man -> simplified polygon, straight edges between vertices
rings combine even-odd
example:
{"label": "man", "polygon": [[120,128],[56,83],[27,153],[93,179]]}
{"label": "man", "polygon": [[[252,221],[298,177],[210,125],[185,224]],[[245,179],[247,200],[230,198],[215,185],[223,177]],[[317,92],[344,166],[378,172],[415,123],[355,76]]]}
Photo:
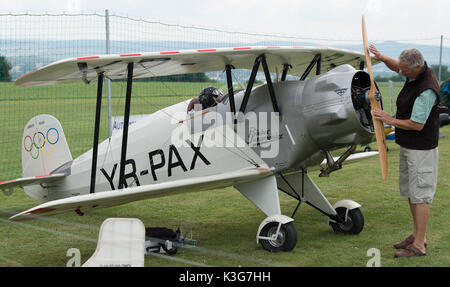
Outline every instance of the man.
{"label": "man", "polygon": [[204,109],[215,106],[222,101],[224,96],[220,90],[213,86],[209,86],[211,87],[204,88],[200,93],[199,97],[193,98],[190,102],[187,109],[187,112],[190,112],[192,110],[196,110],[195,107],[196,105],[200,106],[201,104],[201,109]]}
{"label": "man", "polygon": [[401,196],[408,198],[414,225],[413,233],[404,240],[393,245],[397,249],[403,249],[395,254],[396,258],[401,257],[422,256],[426,255],[426,228],[429,216],[430,205],[433,199],[437,183],[438,161],[439,115],[439,86],[435,75],[425,62],[422,55],[418,50],[413,48],[404,50],[397,60],[380,53],[372,44],[368,49],[374,54],[374,58],[383,62],[390,69],[406,77],[406,81],[397,98],[397,111],[395,119],[382,110],[373,111],[373,117],[395,127],[396,143],[400,145],[399,164],[399,187]]}

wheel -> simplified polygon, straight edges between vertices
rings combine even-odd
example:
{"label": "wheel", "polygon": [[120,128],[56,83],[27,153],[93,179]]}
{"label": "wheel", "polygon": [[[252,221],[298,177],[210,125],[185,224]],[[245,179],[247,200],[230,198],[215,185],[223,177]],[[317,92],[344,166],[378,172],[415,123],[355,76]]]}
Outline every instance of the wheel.
{"label": "wheel", "polygon": [[[338,232],[346,234],[359,234],[362,230],[364,226],[364,218],[362,213],[359,208],[357,208],[348,211],[346,222],[342,223],[336,222],[330,222],[331,227],[333,228],[334,232]],[[343,207],[339,207],[335,210],[341,218],[345,219],[347,208]]]}
{"label": "wheel", "polygon": [[[297,232],[292,222],[281,225],[279,233],[277,239],[273,240],[261,239],[260,242],[264,249],[271,252],[288,251],[292,250],[295,246],[297,241]],[[279,222],[271,222],[264,226],[259,235],[259,236],[264,237],[270,237],[276,234],[278,228]]]}
{"label": "wheel", "polygon": [[175,255],[177,253],[178,247],[171,246],[173,247],[170,249],[167,248],[165,244],[160,244],[160,245],[165,252],[169,255]]}
{"label": "wheel", "polygon": [[364,148],[364,152],[370,152],[371,151],[371,147],[370,146],[367,146]]}

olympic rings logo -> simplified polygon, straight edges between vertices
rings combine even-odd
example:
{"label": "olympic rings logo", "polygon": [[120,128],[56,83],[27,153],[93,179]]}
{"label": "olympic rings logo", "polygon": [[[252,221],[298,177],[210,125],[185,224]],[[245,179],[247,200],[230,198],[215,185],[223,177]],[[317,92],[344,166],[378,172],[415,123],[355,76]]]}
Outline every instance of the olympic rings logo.
{"label": "olympic rings logo", "polygon": [[38,159],[41,150],[43,154],[49,156],[54,153],[55,148],[54,146],[58,142],[60,138],[58,130],[54,128],[49,128],[45,134],[41,132],[37,132],[32,136],[29,135],[25,136],[23,144],[26,152],[30,153],[30,154],[33,159]]}

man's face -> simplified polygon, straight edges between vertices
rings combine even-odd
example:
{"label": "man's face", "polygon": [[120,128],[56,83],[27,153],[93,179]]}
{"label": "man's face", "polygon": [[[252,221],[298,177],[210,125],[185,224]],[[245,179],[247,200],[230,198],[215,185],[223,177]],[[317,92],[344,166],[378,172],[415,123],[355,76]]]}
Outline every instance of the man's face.
{"label": "man's face", "polygon": [[401,75],[405,76],[410,79],[415,79],[420,73],[422,69],[422,67],[420,66],[414,67],[416,68],[411,69],[408,67],[408,63],[403,61],[399,63],[399,67],[400,71],[399,71]]}

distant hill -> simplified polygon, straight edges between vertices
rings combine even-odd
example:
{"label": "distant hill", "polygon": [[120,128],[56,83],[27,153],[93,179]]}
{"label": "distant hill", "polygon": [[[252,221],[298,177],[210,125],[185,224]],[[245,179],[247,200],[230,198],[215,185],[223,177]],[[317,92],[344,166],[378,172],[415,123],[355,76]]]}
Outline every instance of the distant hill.
{"label": "distant hill", "polygon": [[[423,55],[429,66],[434,65],[439,65],[440,51],[440,46],[421,45],[409,43],[402,43],[389,41],[387,42],[375,43],[378,50],[390,57],[397,58],[403,50],[413,47],[421,51]],[[450,66],[450,47],[443,46],[442,57],[442,65]],[[374,74],[382,76],[387,72],[392,73],[391,71],[382,64],[374,66]],[[345,47],[348,49],[353,50],[358,50],[363,51],[362,47],[358,47],[357,45]]]}
{"label": "distant hill", "polygon": [[[100,54],[105,54],[105,42],[102,40],[72,40],[68,41],[48,40],[16,39],[12,40],[4,39],[0,39],[0,55],[6,56],[8,61],[13,67],[10,73],[14,80],[21,75],[55,61],[66,58]],[[110,45],[112,54],[120,53],[141,52],[164,51],[168,50],[209,48],[216,47],[233,47],[245,45],[260,46],[280,45],[285,46],[299,45],[304,46],[313,46],[322,45],[319,43],[275,41],[265,41],[253,43],[233,42],[235,43],[211,42],[192,42],[170,41],[111,41]],[[439,62],[439,45],[433,46],[409,44],[389,41],[385,42],[376,43],[377,48],[388,56],[396,57],[406,48],[413,46],[419,49],[423,54],[429,65],[437,65]],[[374,66],[374,74],[384,76],[392,74],[383,64]],[[450,67],[450,47],[443,46],[442,64]],[[362,45],[341,45],[332,45],[332,47],[358,51],[362,51]],[[214,73],[212,77],[218,77]]]}

